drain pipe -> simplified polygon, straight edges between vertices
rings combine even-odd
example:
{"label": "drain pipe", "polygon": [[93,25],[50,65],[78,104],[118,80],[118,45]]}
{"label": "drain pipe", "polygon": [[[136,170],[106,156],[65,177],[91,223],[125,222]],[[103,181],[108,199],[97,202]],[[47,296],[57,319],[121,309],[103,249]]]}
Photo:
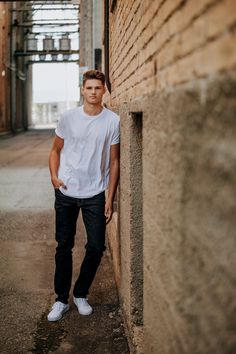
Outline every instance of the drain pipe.
{"label": "drain pipe", "polygon": [[105,60],[105,78],[108,91],[111,93],[111,84],[109,74],[109,0],[105,0],[105,4],[104,9],[105,11],[104,15],[105,21],[104,42]]}
{"label": "drain pipe", "polygon": [[[16,80],[17,60],[15,56],[16,42],[16,25],[15,27],[16,13],[12,11],[11,16],[11,27],[10,32],[11,30],[10,43],[10,62],[11,74],[10,83],[11,81],[10,90],[10,102],[11,106],[10,121],[11,129],[12,133],[16,133]],[[16,3],[14,0],[11,5],[11,10],[16,10]]]}

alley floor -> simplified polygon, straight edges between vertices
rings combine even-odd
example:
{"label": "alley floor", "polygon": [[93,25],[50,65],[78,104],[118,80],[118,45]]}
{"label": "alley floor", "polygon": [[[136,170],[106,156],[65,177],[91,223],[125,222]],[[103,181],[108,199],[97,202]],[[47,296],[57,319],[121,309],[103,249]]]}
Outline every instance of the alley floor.
{"label": "alley floor", "polygon": [[[48,167],[48,156],[54,133],[50,131],[31,131],[14,136],[0,138],[0,276],[0,354],[38,353],[107,354],[124,354],[129,353],[120,312],[117,294],[113,278],[113,274],[109,251],[106,251],[89,295],[90,302],[94,309],[94,313],[90,316],[80,316],[70,297],[70,311],[65,314],[62,320],[51,324],[47,320],[47,314],[54,301],[53,285],[55,244],[54,237],[54,192],[50,182]],[[85,232],[81,219],[79,219],[74,252],[74,280],[78,272],[84,252]]]}

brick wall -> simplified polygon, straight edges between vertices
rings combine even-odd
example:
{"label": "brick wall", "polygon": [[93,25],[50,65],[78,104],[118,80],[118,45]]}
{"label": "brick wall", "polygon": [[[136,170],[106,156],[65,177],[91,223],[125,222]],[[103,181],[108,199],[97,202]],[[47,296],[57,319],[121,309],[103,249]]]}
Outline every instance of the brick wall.
{"label": "brick wall", "polygon": [[[235,240],[236,182],[235,178],[236,156],[235,102],[236,84],[236,2],[232,0],[185,0],[117,1],[114,10],[110,15],[110,77],[112,88],[111,95],[106,96],[107,103],[121,115],[121,171],[118,216],[119,237],[110,231],[109,237],[116,266],[120,264],[118,283],[121,301],[134,352],[159,354],[230,353],[236,351],[234,310],[235,306],[235,258],[232,251]],[[137,143],[135,113],[141,113],[143,122],[141,138],[142,150],[142,170],[141,183],[135,173],[140,155],[133,152]],[[141,315],[144,320],[144,343],[142,343],[142,322],[137,320]],[[143,262],[143,276],[137,275],[139,262]],[[142,216],[137,214],[137,205],[142,200]],[[137,296],[143,296],[144,307],[143,312]],[[137,236],[139,245],[143,243],[143,261],[137,243]],[[137,235],[137,224],[143,235]],[[120,250],[116,260],[116,249]],[[138,192],[143,198],[137,198]]]}
{"label": "brick wall", "polygon": [[113,20],[111,24],[111,77],[114,90],[112,96],[114,105],[125,98],[126,100],[164,88],[207,76],[234,67],[236,60],[236,55],[233,44],[235,40],[236,4],[234,0],[204,0],[198,1],[190,0],[186,1],[180,0],[160,1],[125,1],[119,2],[113,16]]}

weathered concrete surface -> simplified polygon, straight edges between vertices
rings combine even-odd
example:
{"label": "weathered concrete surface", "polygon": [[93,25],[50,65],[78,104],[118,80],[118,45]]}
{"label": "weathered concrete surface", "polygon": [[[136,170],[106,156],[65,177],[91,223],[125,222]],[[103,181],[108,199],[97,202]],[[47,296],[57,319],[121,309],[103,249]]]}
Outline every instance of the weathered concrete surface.
{"label": "weathered concrete surface", "polygon": [[223,74],[204,81],[197,81],[188,85],[184,85],[173,91],[158,93],[140,103],[144,109],[144,140],[143,163],[144,179],[143,183],[144,209],[144,282],[145,286],[144,303],[144,321],[145,353],[162,354],[223,354],[236,353],[235,289],[236,279],[235,275],[236,263],[235,253],[236,237],[236,221],[235,217],[236,207],[236,181],[235,177],[236,161],[236,127],[235,123],[236,109],[236,73],[232,72],[228,75]]}
{"label": "weathered concrete surface", "polygon": [[[175,90],[164,91],[120,105],[121,127],[121,159],[118,231],[110,226],[114,260],[120,259],[120,281],[119,288],[121,302],[131,339],[135,346],[137,353],[154,354],[221,354],[236,353],[236,324],[235,269],[236,221],[235,217],[236,205],[236,142],[236,73],[232,71],[229,75],[224,74],[182,86]],[[132,150],[138,153],[136,138],[136,127],[132,119],[132,112],[143,112],[142,160],[143,164],[143,175],[142,186],[138,179],[142,174],[137,172],[139,160]],[[141,351],[142,328],[137,321],[135,292],[141,295],[143,290],[144,351]],[[134,270],[142,261],[140,247],[140,234],[134,231],[143,221],[143,264],[144,278],[143,285]],[[137,194],[143,197],[143,219],[137,212],[138,201]],[[118,238],[121,244],[115,243]],[[119,247],[118,258],[116,251]]]}
{"label": "weathered concrete surface", "polygon": [[[53,208],[54,196],[50,181],[47,165],[48,154],[52,140],[53,132],[29,132],[15,137],[1,138],[0,143],[0,266],[1,271],[0,276],[0,350],[1,354],[18,353],[77,353],[124,354],[129,352],[120,315],[118,299],[113,279],[113,273],[108,250],[104,256],[101,266],[91,290],[90,301],[94,309],[94,315],[81,317],[70,299],[71,309],[60,322],[48,324],[46,316],[54,300],[53,285],[55,243],[54,238],[54,212]],[[80,221],[74,253],[74,275],[78,274],[78,270],[83,256],[85,239],[83,226]]]}

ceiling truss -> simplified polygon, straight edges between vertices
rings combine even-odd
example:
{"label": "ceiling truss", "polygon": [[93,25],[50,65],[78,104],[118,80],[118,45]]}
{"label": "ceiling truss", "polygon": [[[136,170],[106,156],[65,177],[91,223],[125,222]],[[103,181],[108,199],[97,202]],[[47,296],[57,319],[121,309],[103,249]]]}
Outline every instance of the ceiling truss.
{"label": "ceiling truss", "polygon": [[[42,48],[30,50],[27,49],[27,41],[30,35],[32,38],[32,34],[36,38],[50,37],[56,39],[65,37],[69,38],[70,35],[75,36],[79,31],[79,2],[74,0],[66,1],[48,1],[37,0],[33,1],[22,1],[20,5],[14,6],[11,10],[14,14],[12,26],[13,31],[17,29],[22,30],[25,42],[24,50],[19,50],[15,51],[15,57],[28,57],[28,63],[43,62],[47,63],[52,62],[78,62],[79,58],[79,50],[71,50],[69,47],[68,50],[57,48],[58,49],[52,48],[49,50],[45,50]],[[48,16],[47,13],[51,13],[57,11],[59,15],[58,17]],[[75,54],[77,55],[77,59],[75,59]]]}

